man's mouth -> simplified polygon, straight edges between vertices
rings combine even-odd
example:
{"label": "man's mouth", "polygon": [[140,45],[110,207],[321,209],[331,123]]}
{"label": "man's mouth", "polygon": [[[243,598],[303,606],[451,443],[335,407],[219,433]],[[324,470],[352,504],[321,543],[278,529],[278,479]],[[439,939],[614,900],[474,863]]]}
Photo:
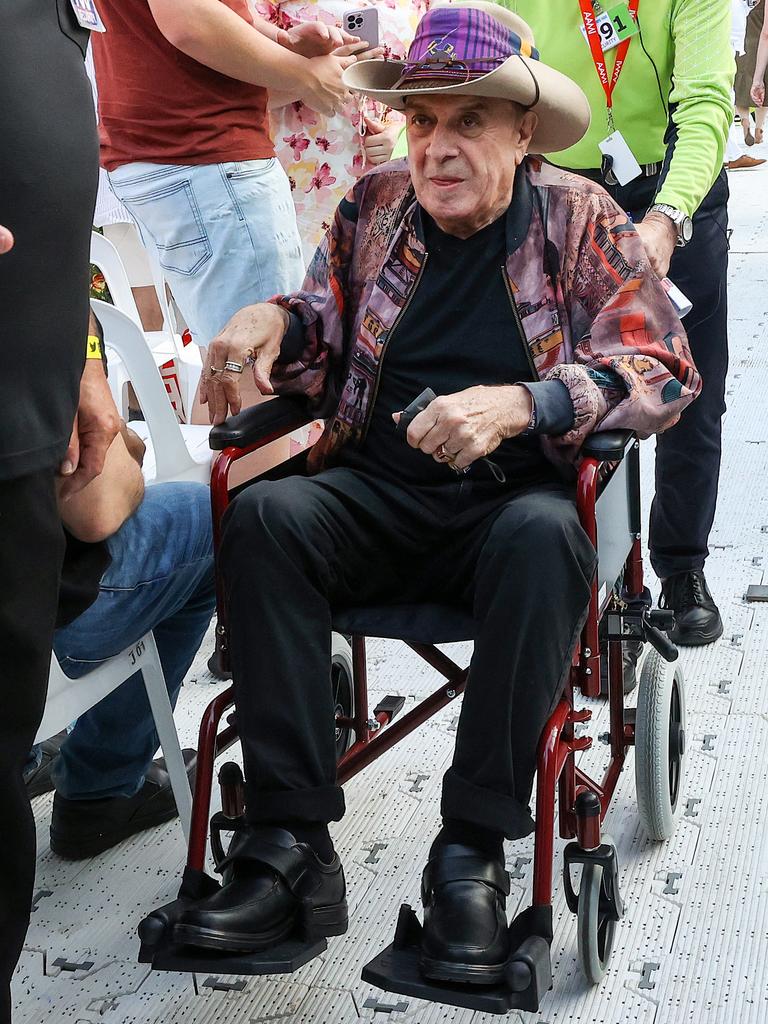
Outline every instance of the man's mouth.
{"label": "man's mouth", "polygon": [[430,179],[430,182],[438,188],[447,188],[464,183],[463,179],[452,177],[443,176],[441,177],[434,177]]}

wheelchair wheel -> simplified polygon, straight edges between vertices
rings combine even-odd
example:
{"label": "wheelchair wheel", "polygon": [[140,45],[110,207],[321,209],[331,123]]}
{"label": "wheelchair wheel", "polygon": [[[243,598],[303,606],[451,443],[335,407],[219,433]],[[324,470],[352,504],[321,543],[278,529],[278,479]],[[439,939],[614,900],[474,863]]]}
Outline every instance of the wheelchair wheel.
{"label": "wheelchair wheel", "polygon": [[[332,636],[331,679],[333,694],[335,717],[354,717],[354,680],[351,646],[344,637],[334,632]],[[349,727],[337,727],[335,732],[337,760],[341,758],[354,741],[354,730]]]}
{"label": "wheelchair wheel", "polygon": [[593,985],[599,984],[606,972],[612,951],[616,923],[606,912],[605,907],[601,907],[601,897],[603,890],[603,866],[586,862],[583,866],[577,906],[577,929],[578,957],[581,968],[588,982]]}
{"label": "wheelchair wheel", "polygon": [[635,769],[638,809],[643,824],[650,838],[656,841],[664,841],[672,836],[675,826],[675,814],[682,786],[685,748],[685,697],[682,668],[676,663],[667,663],[655,650],[651,650],[644,663],[639,684],[635,731]]}

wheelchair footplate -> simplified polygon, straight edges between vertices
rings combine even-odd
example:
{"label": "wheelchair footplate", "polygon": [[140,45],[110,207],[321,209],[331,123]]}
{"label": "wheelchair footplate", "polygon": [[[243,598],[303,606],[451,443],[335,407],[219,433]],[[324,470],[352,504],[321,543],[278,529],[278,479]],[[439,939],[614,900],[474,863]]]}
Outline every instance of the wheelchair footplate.
{"label": "wheelchair footplate", "polygon": [[552,938],[552,907],[529,907],[516,917],[509,926],[512,954],[506,965],[504,982],[493,985],[467,985],[431,980],[423,976],[419,967],[422,927],[410,905],[403,904],[400,909],[394,942],[366,965],[362,971],[362,979],[380,989],[433,1002],[497,1014],[505,1014],[514,1009],[537,1012],[542,996],[552,987],[552,975],[550,949]]}
{"label": "wheelchair footplate", "polygon": [[205,973],[239,975],[272,975],[293,973],[327,949],[327,940],[323,937],[312,936],[311,926],[311,906],[307,904],[294,933],[278,945],[264,951],[251,953],[218,951],[192,947],[172,938],[175,924],[186,910],[198,900],[211,894],[219,888],[219,883],[207,874],[186,869],[178,898],[148,915],[140,924],[138,930],[140,941],[139,962],[151,964],[153,970],[183,973]]}

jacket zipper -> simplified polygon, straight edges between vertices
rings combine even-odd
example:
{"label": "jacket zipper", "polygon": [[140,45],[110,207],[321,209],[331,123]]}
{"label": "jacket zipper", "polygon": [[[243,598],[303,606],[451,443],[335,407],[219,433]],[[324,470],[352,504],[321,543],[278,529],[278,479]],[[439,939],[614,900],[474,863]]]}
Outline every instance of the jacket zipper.
{"label": "jacket zipper", "polygon": [[503,278],[512,309],[520,340],[525,352],[530,370],[535,381],[540,380],[540,376],[534,362],[523,326],[522,321],[513,293],[505,265],[501,269]]}
{"label": "jacket zipper", "polygon": [[401,320],[408,308],[417,289],[427,264],[428,255],[426,251],[423,260],[418,272],[413,286],[388,333],[387,338],[383,346],[378,363],[374,390],[368,406],[363,432],[361,436],[360,445],[364,442],[368,433],[379,388],[383,361],[392,336],[395,332]]}

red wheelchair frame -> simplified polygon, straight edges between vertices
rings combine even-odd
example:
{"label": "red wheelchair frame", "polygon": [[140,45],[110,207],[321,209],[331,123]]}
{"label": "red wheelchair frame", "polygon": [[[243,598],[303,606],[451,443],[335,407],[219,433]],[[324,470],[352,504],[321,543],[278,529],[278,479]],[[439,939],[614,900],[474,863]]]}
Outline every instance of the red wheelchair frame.
{"label": "red wheelchair frame", "polygon": [[[615,790],[629,748],[635,740],[632,716],[625,716],[621,640],[609,641],[610,762],[600,783],[575,766],[575,754],[592,746],[592,738],[575,736],[575,724],[591,719],[591,710],[574,708],[574,689],[591,698],[600,695],[599,620],[612,601],[612,588],[599,598],[597,577],[593,583],[587,619],[577,646],[565,692],[546,725],[538,747],[533,908],[551,908],[553,879],[555,796],[559,786],[559,830],[562,838],[575,839],[584,852],[599,848],[601,825]],[[339,720],[339,726],[354,729],[355,742],[338,761],[338,780],[343,783],[464,692],[468,674],[435,646],[404,641],[445,678],[446,682],[396,722],[390,710],[380,710],[372,719],[368,713],[365,636],[353,636],[354,718]],[[615,432],[605,450],[586,454],[579,467],[576,501],[581,523],[597,550],[598,544],[596,509],[599,483],[610,478],[610,469],[628,449],[630,489],[629,550],[624,566],[624,592],[637,601],[644,593],[639,527],[638,443],[629,432],[618,438]],[[195,792],[187,864],[187,868],[196,873],[204,870],[215,757],[237,740],[237,725],[233,718],[220,733],[219,722],[235,700],[232,686],[212,700],[205,713],[200,728]],[[229,475],[234,463],[309,422],[292,401],[276,400],[267,405],[290,407],[287,415],[272,416],[273,423],[262,436],[255,438],[251,428],[238,443],[223,445],[212,472],[211,487],[215,546],[218,550],[221,518],[230,500]],[[218,637],[220,649],[226,659],[226,622],[220,589]],[[243,810],[224,792],[225,812],[233,816]]]}

